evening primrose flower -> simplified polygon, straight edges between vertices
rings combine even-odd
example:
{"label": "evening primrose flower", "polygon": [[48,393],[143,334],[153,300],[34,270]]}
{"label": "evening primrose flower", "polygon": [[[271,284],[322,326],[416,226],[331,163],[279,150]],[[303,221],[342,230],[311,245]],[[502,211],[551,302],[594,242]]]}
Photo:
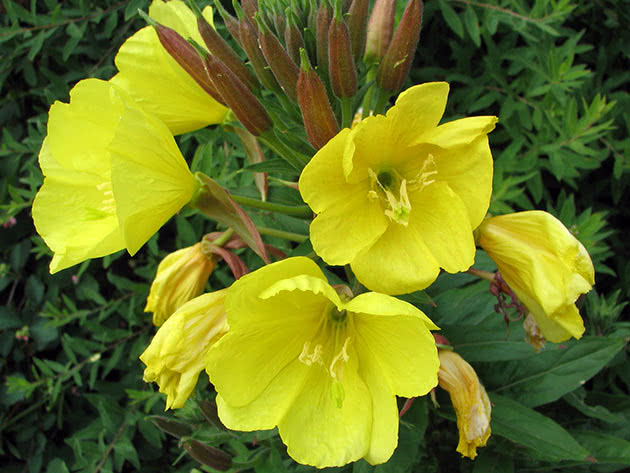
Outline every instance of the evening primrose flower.
{"label": "evening primrose flower", "polygon": [[160,328],[147,348],[139,358],[146,366],[143,379],[147,382],[156,382],[159,386],[159,391],[167,395],[166,409],[183,407],[195,386],[199,375],[205,366],[205,358],[210,347],[228,331],[224,307],[224,301],[227,289],[202,295],[182,305]]}
{"label": "evening primrose flower", "polygon": [[437,328],[421,311],[410,304],[390,296],[374,293],[364,293],[352,298],[330,286],[321,270],[311,259],[296,257],[274,263],[242,277],[229,288],[226,303],[229,332],[210,349],[207,360],[207,372],[218,393],[217,402],[219,417],[228,428],[246,431],[273,429],[276,425],[290,455],[298,462],[318,467],[337,466],[364,458],[373,465],[389,460],[397,444],[399,420],[395,395],[410,397],[424,395],[436,385],[438,365],[436,348],[430,330]]}
{"label": "evening primrose flower", "polygon": [[[125,41],[116,55],[115,62],[119,72],[111,81],[126,91],[145,109],[165,122],[174,135],[202,128],[208,125],[222,123],[228,109],[214,100],[166,51],[161,44],[153,27],[147,26]],[[149,9],[149,16],[163,25],[173,29],[184,38],[193,38],[200,46],[204,43],[197,29],[197,18],[182,0],[165,1],[154,0]],[[204,16],[212,25],[212,9],[208,6],[204,11]]]}
{"label": "evening primrose flower", "polygon": [[407,293],[424,288],[434,281],[441,267],[451,273],[467,270],[473,264],[475,249],[472,231],[484,218],[489,204],[492,180],[492,160],[487,135],[494,127],[497,119],[492,116],[465,118],[437,126],[444,112],[449,88],[448,83],[428,83],[412,87],[401,94],[393,107],[385,114],[366,118],[351,130],[344,129],[319,150],[302,172],[298,186],[303,198],[318,215],[311,224],[310,235],[314,250],[330,265],[350,264],[359,281],[369,289],[389,294]]}
{"label": "evening primrose flower", "polygon": [[490,425],[491,409],[490,401],[484,387],[479,381],[478,377],[473,368],[458,354],[448,350],[439,350],[440,367],[438,375],[440,387],[448,391],[454,408],[456,412],[459,440],[457,451],[464,456],[474,459],[477,455],[476,448],[485,446],[491,433]]}
{"label": "evening primrose flower", "polygon": [[590,291],[594,282],[594,268],[588,252],[560,221],[550,214],[542,211],[528,211],[487,218],[478,228],[478,243],[495,262],[504,280],[535,319],[543,335],[547,340],[558,343],[573,337],[579,339],[584,331],[584,325],[575,303],[579,296]]}
{"label": "evening primrose flower", "polygon": [[45,179],[34,200],[32,212],[36,229],[54,253],[50,268],[53,273],[88,259],[104,256],[125,248],[133,255],[161,226],[192,198],[195,187],[195,180],[169,131],[163,123],[138,107],[128,95],[110,83],[96,79],[88,79],[80,82],[70,91],[70,104],[55,102],[49,112],[48,133],[38,157]]}
{"label": "evening primrose flower", "polygon": [[158,266],[156,276],[151,286],[145,309],[146,312],[153,312],[153,323],[157,326],[161,325],[184,303],[198,296],[202,293],[210,275],[216,266],[216,262],[211,253],[207,255],[202,251],[201,242],[191,246],[171,253],[162,260]]}

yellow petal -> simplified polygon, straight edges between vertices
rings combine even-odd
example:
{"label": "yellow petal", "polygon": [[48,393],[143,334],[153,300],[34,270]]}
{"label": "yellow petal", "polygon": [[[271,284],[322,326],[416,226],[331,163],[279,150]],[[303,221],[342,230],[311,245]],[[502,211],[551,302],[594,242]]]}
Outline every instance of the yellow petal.
{"label": "yellow petal", "polygon": [[244,406],[236,407],[229,405],[221,395],[217,395],[218,415],[225,426],[231,429],[244,431],[267,430],[275,428],[292,405],[296,397],[303,387],[309,369],[306,365],[295,359],[281,370],[267,387],[250,403]]}
{"label": "yellow petal", "polygon": [[355,297],[345,305],[347,311],[358,313],[382,316],[402,316],[402,315],[414,317],[421,319],[429,330],[440,330],[422,311],[411,304],[397,298],[383,294],[371,292],[366,292]]}
{"label": "yellow petal", "polygon": [[413,145],[424,143],[427,144],[433,144],[445,149],[457,147],[470,144],[481,136],[485,136],[495,128],[498,118],[494,116],[480,116],[476,117],[469,117],[449,122],[432,129],[427,130],[417,134],[408,144]]}
{"label": "yellow petal", "polygon": [[457,194],[466,207],[471,226],[474,229],[480,224],[487,212],[492,191],[493,167],[493,161],[486,134],[478,137],[469,144],[446,149],[435,149],[431,152],[435,157],[437,172],[436,179],[447,183],[450,188]]}
{"label": "yellow petal", "polygon": [[405,226],[393,223],[382,236],[370,247],[362,251],[351,263],[351,268],[361,283],[373,291],[388,294],[401,294],[415,291],[427,287],[436,279],[440,269],[437,261],[425,243],[420,229],[413,225]]}
{"label": "yellow petal", "polygon": [[288,454],[298,462],[318,467],[340,466],[361,458],[367,453],[370,441],[372,404],[369,391],[357,371],[357,355],[351,351],[348,363],[345,368],[342,381],[344,396],[342,406],[338,405],[331,394],[333,390],[333,380],[324,369],[314,365],[310,370],[302,390],[295,399],[292,406],[278,425],[280,436],[288,448]]}
{"label": "yellow petal", "polygon": [[167,53],[161,45],[154,29],[148,25],[136,33],[123,44],[114,60],[119,71],[110,81],[127,92],[146,110],[164,121],[173,134],[179,134],[222,122],[228,110],[217,102],[199,86],[195,80]]}
{"label": "yellow petal", "polygon": [[114,138],[108,147],[111,155],[112,171],[112,184],[120,226],[128,251],[133,255],[151,236],[192,198],[195,185],[194,178],[167,127],[159,120],[138,108],[133,103],[127,102],[119,121]]}
{"label": "yellow petal", "polygon": [[427,186],[423,190],[410,195],[412,209],[409,223],[409,227],[415,227],[438,264],[448,272],[453,273],[467,270],[474,263],[475,247],[473,235],[465,205],[462,201],[450,188],[448,184],[438,181]]}
{"label": "yellow petal", "polygon": [[401,315],[384,317],[376,315],[358,314],[355,319],[357,330],[357,348],[362,361],[365,352],[370,351],[383,372],[384,379],[388,384],[392,393],[406,397],[412,397],[424,395],[437,385],[437,374],[439,363],[434,339],[424,321],[418,317]]}
{"label": "yellow petal", "polygon": [[388,110],[387,117],[391,122],[392,132],[392,143],[401,142],[411,145],[416,137],[428,130],[435,129],[442,117],[446,106],[449,90],[449,84],[445,82],[433,82],[414,86],[407,89],[398,96],[394,107]]}

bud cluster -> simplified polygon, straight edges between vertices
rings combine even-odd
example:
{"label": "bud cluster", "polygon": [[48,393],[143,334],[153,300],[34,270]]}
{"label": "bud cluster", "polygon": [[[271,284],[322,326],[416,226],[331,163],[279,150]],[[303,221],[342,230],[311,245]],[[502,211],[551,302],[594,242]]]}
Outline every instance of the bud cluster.
{"label": "bud cluster", "polygon": [[[422,15],[422,0],[409,0],[399,22],[395,24],[396,0],[377,0],[370,13],[370,0],[243,0],[239,3],[234,0],[232,14],[216,0],[215,6],[233,40],[228,42],[207,22],[195,2],[190,2],[197,16],[199,33],[205,44],[200,45],[162,25],[154,24],[162,45],[177,62],[213,97],[227,106],[246,129],[296,167],[301,168],[314,149],[319,149],[343,127],[349,127],[358,111],[363,117],[373,113],[382,113],[389,98],[401,90],[412,64],[419,37]],[[297,138],[280,136],[273,131],[287,128],[305,130]]]}

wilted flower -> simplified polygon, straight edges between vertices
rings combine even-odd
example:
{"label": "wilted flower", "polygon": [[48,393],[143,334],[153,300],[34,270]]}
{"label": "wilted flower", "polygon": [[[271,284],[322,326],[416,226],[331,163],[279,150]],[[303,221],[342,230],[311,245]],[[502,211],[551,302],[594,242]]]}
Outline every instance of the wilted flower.
{"label": "wilted flower", "polygon": [[475,248],[472,232],[485,216],[489,204],[492,180],[492,161],[487,135],[495,126],[496,117],[478,117],[466,118],[437,126],[445,109],[449,85],[445,83],[429,83],[410,88],[401,94],[386,116],[380,115],[366,118],[351,130],[345,128],[317,152],[301,174],[299,186],[303,198],[318,215],[309,227],[314,250],[330,265],[350,264],[359,281],[372,290],[390,294],[399,294],[422,289],[435,280],[441,267],[452,273],[468,269],[473,264]]}
{"label": "wilted flower", "polygon": [[[126,40],[116,55],[115,64],[120,72],[110,80],[129,93],[146,110],[152,113],[165,122],[173,134],[179,134],[222,122],[228,110],[212,98],[166,51],[160,42],[157,34],[153,27],[147,26]],[[173,29],[184,38],[192,38],[199,46],[204,43],[197,29],[197,20],[195,15],[182,0],[172,0],[168,2],[161,0],[154,0],[149,9],[149,16],[161,24]],[[204,16],[212,25],[212,9],[208,6],[204,11]]]}
{"label": "wilted flower", "polygon": [[160,392],[167,394],[166,409],[183,407],[195,386],[200,372],[204,369],[206,356],[209,349],[216,341],[226,333],[227,327],[224,305],[224,300],[227,289],[202,295],[184,304],[161,326],[148,347],[139,358],[146,365],[143,379],[147,382],[157,382]]}
{"label": "wilted flower", "polygon": [[54,253],[50,268],[53,273],[88,259],[104,256],[125,248],[133,255],[160,227],[191,199],[195,188],[195,180],[168,129],[162,122],[142,110],[126,93],[110,83],[95,79],[88,79],[80,82],[70,91],[70,104],[55,102],[49,111],[48,132],[38,158],[44,175],[44,183],[35,197],[32,211],[36,229]]}
{"label": "wilted flower", "polygon": [[410,397],[424,395],[437,384],[438,363],[435,342],[429,330],[437,328],[421,311],[409,304],[393,297],[375,293],[364,293],[352,299],[330,286],[319,267],[307,257],[294,257],[266,266],[237,280],[228,290],[226,305],[230,330],[208,353],[207,371],[218,393],[217,400],[219,417],[228,428],[247,431],[271,429],[277,426],[290,455],[298,462],[321,467],[342,465],[363,458],[374,465],[389,460],[397,444],[399,421],[395,395]]}
{"label": "wilted flower", "polygon": [[474,459],[477,455],[476,451],[477,447],[485,446],[491,432],[490,428],[491,406],[488,396],[485,390],[473,368],[458,354],[448,350],[439,350],[440,369],[438,375],[440,387],[448,391],[456,414],[459,433],[459,442],[456,450],[464,456]]}
{"label": "wilted flower", "polygon": [[184,303],[200,295],[203,291],[208,279],[216,264],[212,254],[207,255],[202,252],[201,242],[192,246],[181,249],[170,254],[163,259],[158,266],[156,276],[152,284],[145,309],[148,312],[153,312],[153,323],[157,326],[161,325]]}
{"label": "wilted flower", "polygon": [[584,324],[575,304],[579,295],[589,291],[594,283],[594,268],[589,255],[583,246],[560,221],[547,212],[539,211],[528,211],[488,218],[478,228],[478,243],[495,262],[504,280],[533,316],[546,339],[553,342],[563,342],[571,337],[580,338],[584,331]]}

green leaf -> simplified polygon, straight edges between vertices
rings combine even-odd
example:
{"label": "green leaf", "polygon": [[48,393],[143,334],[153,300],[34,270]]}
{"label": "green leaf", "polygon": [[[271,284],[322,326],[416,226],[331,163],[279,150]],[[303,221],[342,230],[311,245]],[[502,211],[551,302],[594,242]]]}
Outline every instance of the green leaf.
{"label": "green leaf", "polygon": [[456,13],[446,0],[440,0],[439,3],[444,19],[453,32],[455,32],[460,38],[464,38],[464,32],[463,25],[461,21]]}
{"label": "green leaf", "polygon": [[556,461],[565,460],[571,460],[584,461],[589,454],[564,428],[551,419],[507,397],[501,396],[495,393],[489,393],[493,405],[491,425],[492,434],[503,437],[517,444],[530,448],[543,458]]}
{"label": "green leaf", "polygon": [[607,464],[630,465],[630,442],[621,438],[611,435],[603,433],[591,431],[579,431],[573,433],[574,437],[583,445],[587,446],[598,464]]}
{"label": "green leaf", "polygon": [[478,19],[473,7],[468,5],[465,10],[463,18],[468,32],[474,44],[479,48],[481,44],[480,31]]}
{"label": "green leaf", "polygon": [[[578,341],[566,342],[557,350],[546,351],[523,362],[507,362],[500,365],[496,365],[492,371],[493,383],[498,383],[497,392],[510,393],[513,398],[529,406],[533,407],[551,402],[582,385],[602,369],[625,345],[625,339],[609,337],[585,337]],[[566,349],[561,348],[568,345]]]}
{"label": "green leaf", "polygon": [[584,398],[585,394],[584,389],[581,389],[582,393],[582,397],[578,394],[578,390],[572,392],[564,396],[563,399],[570,405],[581,412],[583,414],[589,417],[595,418],[612,424],[622,422],[623,418],[620,416],[611,412],[603,406],[593,406],[587,405]]}

